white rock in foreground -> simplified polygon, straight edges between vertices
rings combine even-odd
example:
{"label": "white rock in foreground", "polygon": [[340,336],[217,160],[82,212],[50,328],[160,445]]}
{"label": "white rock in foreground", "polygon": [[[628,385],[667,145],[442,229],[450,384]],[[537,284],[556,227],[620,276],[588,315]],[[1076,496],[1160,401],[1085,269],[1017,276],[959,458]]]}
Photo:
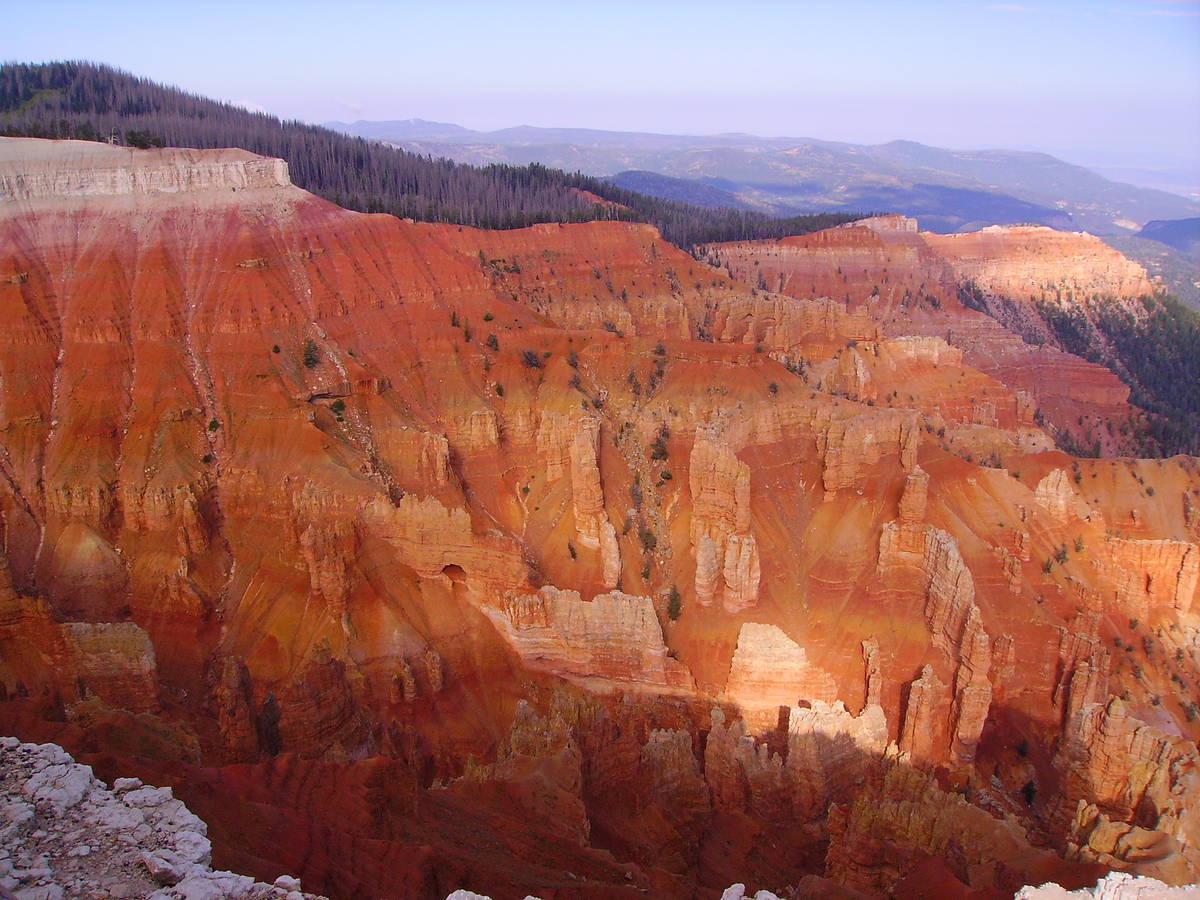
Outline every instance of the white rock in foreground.
{"label": "white rock in foreground", "polygon": [[[722,895],[721,900],[781,900],[778,896],[766,890],[760,890],[751,898],[747,897],[745,885],[740,883],[733,885],[725,890]],[[465,889],[459,889],[447,896],[446,900],[492,900],[488,897]],[[539,900],[528,895],[524,900]]]}
{"label": "white rock in foreground", "polygon": [[[1171,887],[1153,878],[1133,876],[1127,873],[1113,872],[1101,879],[1094,887],[1068,891],[1056,884],[1051,883],[1036,887],[1026,887],[1019,889],[1013,900],[1200,900],[1200,885],[1195,884],[1179,887]],[[781,900],[778,896],[766,890],[760,890],[751,898],[747,895],[745,885],[739,883],[731,886],[722,893],[721,900]],[[448,896],[446,900],[491,900],[486,896],[459,889]],[[525,900],[537,900],[528,896]]]}
{"label": "white rock in foreground", "polygon": [[1172,887],[1153,878],[1117,872],[1112,872],[1097,882],[1094,887],[1068,891],[1056,884],[1051,883],[1036,887],[1023,887],[1015,896],[1014,900],[1200,900],[1200,885],[1196,884],[1178,887]]}
{"label": "white rock in foreground", "polygon": [[117,779],[111,791],[95,778],[90,767],[78,764],[59,746],[25,744],[14,738],[0,738],[0,894],[20,900],[65,900],[72,897],[99,896],[131,900],[314,900],[314,895],[300,893],[297,880],[283,875],[271,886],[246,876],[212,870],[207,825],[173,797],[171,789],[147,786],[132,778]]}
{"label": "white rock in foreground", "polygon": [[[746,889],[745,885],[740,883],[736,883],[725,890],[722,895],[721,900],[747,900]],[[766,890],[761,890],[753,895],[752,900],[781,900],[778,896]]]}

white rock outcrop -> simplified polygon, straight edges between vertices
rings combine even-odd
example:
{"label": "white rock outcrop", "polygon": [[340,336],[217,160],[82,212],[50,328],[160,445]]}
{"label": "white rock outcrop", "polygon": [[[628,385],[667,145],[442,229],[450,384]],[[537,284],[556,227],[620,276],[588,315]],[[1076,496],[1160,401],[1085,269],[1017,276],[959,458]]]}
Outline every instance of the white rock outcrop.
{"label": "white rock outcrop", "polygon": [[135,778],[117,778],[111,790],[95,778],[90,767],[76,763],[67,752],[55,744],[27,744],[9,736],[0,738],[0,896],[23,900],[65,900],[77,897],[110,897],[128,900],[320,900],[313,895],[302,893],[297,879],[283,875],[272,884],[256,882],[252,877],[211,869],[211,848],[205,823],[174,798],[171,789],[147,786]]}
{"label": "white rock outcrop", "polygon": [[[720,900],[749,900],[746,887],[742,883],[738,883],[731,886],[724,891]],[[777,895],[766,890],[761,890],[754,894],[752,900],[781,900]]]}
{"label": "white rock outcrop", "polygon": [[[1020,889],[1014,896],[1014,900],[1200,900],[1200,885],[1191,885],[1172,887],[1152,878],[1134,876],[1127,873],[1113,872],[1098,881],[1095,887],[1069,891],[1052,882],[1038,887],[1027,886]],[[760,890],[751,896],[744,884],[738,883],[731,886],[722,893],[720,900],[780,900],[779,896],[767,890]],[[449,895],[445,900],[490,900],[489,897],[465,890],[457,890]],[[524,900],[539,900],[530,895]]]}
{"label": "white rock outcrop", "polygon": [[265,158],[239,149],[198,150],[178,148],[143,150],[84,141],[49,141],[26,138],[1,138],[5,151],[0,166],[0,201],[28,201],[48,198],[146,195],[275,188],[291,186],[287,163],[280,159]]}
{"label": "white rock outcrop", "polygon": [[1200,900],[1200,885],[1196,884],[1174,887],[1152,878],[1119,872],[1111,872],[1096,883],[1095,887],[1069,891],[1052,882],[1038,887],[1025,886],[1016,893],[1014,900],[1094,900]]}
{"label": "white rock outcrop", "polygon": [[[762,889],[752,896],[747,894],[745,885],[739,883],[731,886],[722,893],[721,900],[781,900],[777,895]],[[491,900],[491,898],[465,889],[459,889],[448,895],[446,900]],[[530,895],[523,900],[538,900],[540,899]]]}

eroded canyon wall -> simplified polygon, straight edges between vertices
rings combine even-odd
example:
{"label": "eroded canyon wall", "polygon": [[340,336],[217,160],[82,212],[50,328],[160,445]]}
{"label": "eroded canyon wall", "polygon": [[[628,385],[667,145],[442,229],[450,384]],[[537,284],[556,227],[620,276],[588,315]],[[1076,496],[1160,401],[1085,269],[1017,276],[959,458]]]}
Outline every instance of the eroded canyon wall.
{"label": "eroded canyon wall", "polygon": [[[23,737],[58,740],[98,768],[172,785],[210,823],[217,862],[265,878],[287,869],[321,892],[438,897],[465,885],[500,896],[704,896],[736,881],[783,886],[811,877],[877,896],[930,873],[950,890],[1000,891],[1050,879],[1082,886],[1110,867],[1177,880],[1195,877],[1196,613],[1199,471],[1195,460],[1073,459],[1055,450],[1034,409],[1083,404],[1112,423],[1129,414],[1125,393],[1078,359],[1017,347],[954,299],[954,270],[901,219],[781,241],[760,286],[749,255],[723,247],[724,272],[677,250],[647,226],[602,222],[491,232],[346,212],[289,186],[281,165],[231,152],[131,151],[6,139],[0,145],[7,195],[0,202],[0,413],[0,724]],[[878,281],[877,303],[848,302],[826,287]]]}

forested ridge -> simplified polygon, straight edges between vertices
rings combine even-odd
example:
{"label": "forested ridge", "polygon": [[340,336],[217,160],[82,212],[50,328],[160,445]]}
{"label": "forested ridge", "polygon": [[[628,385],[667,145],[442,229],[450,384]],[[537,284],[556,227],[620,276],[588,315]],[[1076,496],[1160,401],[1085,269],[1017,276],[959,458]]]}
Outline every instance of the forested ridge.
{"label": "forested ridge", "polygon": [[[1073,304],[1038,302],[1037,309],[1061,349],[1109,369],[1130,387],[1130,400],[1150,414],[1132,435],[1139,456],[1163,456],[1177,453],[1200,454],[1200,316],[1168,294],[1139,298],[1145,315],[1135,315],[1115,298],[1099,296]],[[1087,448],[1073,448],[1085,455]]]}
{"label": "forested ridge", "polygon": [[[384,212],[413,219],[494,228],[517,228],[537,223],[613,219],[650,223],[659,228],[665,238],[686,249],[704,242],[780,237],[819,230],[861,217],[855,214],[829,213],[780,218],[745,210],[708,208],[646,196],[594,178],[537,165],[476,167],[420,155],[297,121],[287,121],[164,86],[110,67],[84,62],[56,62],[41,64],[8,63],[0,66],[0,135],[89,140],[116,139],[131,146],[235,147],[287,161],[295,184],[344,207],[365,212]],[[583,190],[611,203],[596,203]]]}
{"label": "forested ridge", "polygon": [[1152,414],[1142,441],[1143,455],[1200,454],[1200,316],[1168,294],[1143,299],[1148,315],[1141,323],[1115,303],[1103,308],[1097,320],[1098,328],[1113,349],[1112,357],[1102,361],[1131,387],[1131,400]]}

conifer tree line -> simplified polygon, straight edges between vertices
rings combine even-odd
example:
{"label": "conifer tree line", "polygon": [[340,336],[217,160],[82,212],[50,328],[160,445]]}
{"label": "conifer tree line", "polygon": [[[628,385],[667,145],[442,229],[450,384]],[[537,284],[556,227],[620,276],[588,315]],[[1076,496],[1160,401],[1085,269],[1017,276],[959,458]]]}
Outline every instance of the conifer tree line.
{"label": "conifer tree line", "polygon": [[[261,155],[286,159],[294,183],[343,207],[366,212],[384,212],[419,220],[506,229],[540,223],[612,219],[650,223],[658,227],[666,239],[686,249],[704,242],[778,237],[811,232],[854,220],[859,215],[836,213],[780,218],[743,210],[705,208],[639,194],[585,175],[567,173],[538,164],[477,167],[416,154],[321,127],[251,111],[154,83],[110,67],[83,62],[0,65],[0,135],[103,141],[115,135],[119,142],[137,147],[170,146],[201,148],[238,147]],[[597,203],[580,192],[586,191],[611,203]]]}
{"label": "conifer tree line", "polygon": [[1179,453],[1200,456],[1200,315],[1169,295],[1141,299],[1148,312],[1145,322],[1139,322],[1116,302],[1103,306],[1096,324],[1112,349],[1112,355],[1100,361],[1131,387],[1131,401],[1151,413],[1139,442],[1139,456],[1167,456]]}

